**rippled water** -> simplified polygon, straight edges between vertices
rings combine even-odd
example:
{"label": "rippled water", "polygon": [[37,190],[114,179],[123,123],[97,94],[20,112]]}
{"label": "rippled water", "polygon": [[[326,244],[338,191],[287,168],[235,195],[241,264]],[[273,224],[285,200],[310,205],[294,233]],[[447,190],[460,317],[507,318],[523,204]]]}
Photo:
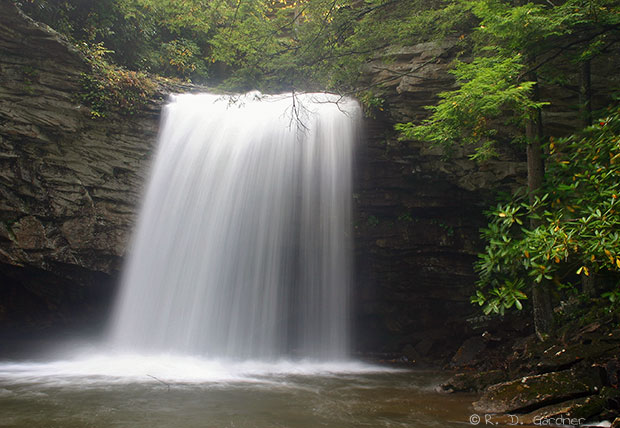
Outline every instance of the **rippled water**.
{"label": "rippled water", "polygon": [[285,361],[274,363],[234,363],[173,356],[145,357],[132,355],[86,357],[52,362],[0,362],[0,427],[221,427],[257,428],[374,427],[454,427],[468,425],[470,395],[447,395],[434,392],[434,388],[446,375],[433,372],[398,370],[358,363],[321,363]]}

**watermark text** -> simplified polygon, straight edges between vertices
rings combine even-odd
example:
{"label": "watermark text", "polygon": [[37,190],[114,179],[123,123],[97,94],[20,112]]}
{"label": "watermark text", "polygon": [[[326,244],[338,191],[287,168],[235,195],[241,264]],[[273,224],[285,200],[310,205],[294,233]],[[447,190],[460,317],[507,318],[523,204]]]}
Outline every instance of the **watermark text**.
{"label": "watermark text", "polygon": [[[521,418],[523,416],[510,414],[503,415],[485,414],[481,415],[477,414],[472,414],[469,418],[469,423],[472,425],[501,425],[513,426],[524,425],[525,423]],[[537,426],[562,427],[568,428],[573,427],[580,427],[586,422],[585,418],[571,418],[563,416],[555,416],[551,417],[543,416],[536,416],[528,423]]]}

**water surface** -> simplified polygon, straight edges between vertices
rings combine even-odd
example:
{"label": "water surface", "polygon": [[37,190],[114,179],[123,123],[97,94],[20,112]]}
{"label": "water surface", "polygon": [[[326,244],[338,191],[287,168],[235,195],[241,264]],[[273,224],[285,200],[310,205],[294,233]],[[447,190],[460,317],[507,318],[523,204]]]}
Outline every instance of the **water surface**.
{"label": "water surface", "polygon": [[102,356],[51,362],[5,362],[0,364],[0,426],[7,427],[227,427],[247,428],[384,427],[455,427],[468,425],[472,396],[463,394],[449,395],[436,393],[433,388],[448,375],[431,371],[397,370],[358,363],[320,363],[284,361],[273,363],[204,361],[187,357],[172,357]]}

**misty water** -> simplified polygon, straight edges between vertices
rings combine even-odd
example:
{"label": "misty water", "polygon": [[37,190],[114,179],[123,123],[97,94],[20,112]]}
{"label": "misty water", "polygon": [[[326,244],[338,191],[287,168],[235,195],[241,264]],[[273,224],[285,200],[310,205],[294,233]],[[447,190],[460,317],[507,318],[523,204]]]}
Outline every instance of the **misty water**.
{"label": "misty water", "polygon": [[219,358],[268,360],[290,354],[324,360],[346,358],[348,349],[351,234],[351,165],[360,107],[354,101],[327,94],[301,94],[294,96],[266,96],[254,92],[235,97],[206,94],[175,95],[165,109],[158,149],[125,273],[111,332],[111,344],[117,348],[151,352],[168,351]]}
{"label": "misty water", "polygon": [[[161,368],[167,365],[163,361],[147,363],[135,361],[132,375],[115,377],[103,374],[98,364],[108,365],[109,361],[91,360],[93,372],[88,376],[84,367],[68,362],[29,364],[21,363],[17,366],[3,364],[0,368],[0,426],[21,427],[175,427],[302,428],[329,427],[338,428],[371,427],[460,427],[468,425],[470,396],[438,394],[432,389],[444,376],[429,372],[388,372],[362,365],[321,367],[287,363],[269,368],[264,365],[226,368],[210,363],[200,369],[198,363],[181,362],[180,366],[168,365],[181,379],[174,379]],[[149,371],[161,375],[166,385],[144,374]],[[211,369],[213,376],[206,376]]]}
{"label": "misty water", "polygon": [[352,160],[358,134],[360,108],[355,101],[328,94],[265,96],[255,92],[240,96],[202,94],[173,96],[164,111],[159,140],[116,303],[105,339],[89,347],[58,344],[46,353],[0,363],[0,426],[15,427],[320,427],[432,427],[461,426],[468,423],[470,397],[438,394],[434,389],[446,374],[398,369],[358,362],[351,355],[350,337]]}

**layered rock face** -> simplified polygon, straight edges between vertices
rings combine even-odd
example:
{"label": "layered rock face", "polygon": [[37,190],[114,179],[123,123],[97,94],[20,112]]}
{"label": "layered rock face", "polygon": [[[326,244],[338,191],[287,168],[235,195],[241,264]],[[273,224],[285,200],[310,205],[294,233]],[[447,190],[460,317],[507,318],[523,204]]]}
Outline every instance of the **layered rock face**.
{"label": "layered rock face", "polygon": [[367,120],[365,143],[359,154],[355,200],[358,216],[356,226],[358,305],[359,342],[363,348],[404,355],[410,359],[452,352],[454,345],[458,347],[467,331],[466,319],[476,311],[469,302],[476,278],[473,269],[473,264],[480,249],[479,230],[485,223],[483,212],[493,201],[497,189],[511,190],[525,177],[525,162],[507,146],[501,158],[481,165],[469,160],[465,151],[458,149],[448,157],[442,150],[415,141],[399,141],[393,127],[395,123],[423,119],[428,113],[423,107],[437,103],[437,93],[451,89],[455,80],[447,71],[455,53],[453,44],[446,42],[442,44],[424,44],[388,51],[367,66],[365,73],[374,96],[383,101],[381,110],[374,110],[374,117]]}
{"label": "layered rock face", "polygon": [[[455,88],[455,82],[448,70],[459,52],[456,41],[447,40],[441,43],[425,43],[408,47],[387,49],[367,65],[365,71],[367,88],[381,107],[371,112],[375,117],[367,120],[366,140],[360,154],[355,200],[358,214],[356,231],[359,319],[359,342],[364,348],[403,355],[411,359],[440,354],[450,355],[471,331],[465,320],[481,313],[469,303],[476,279],[473,266],[482,247],[478,230],[485,225],[484,210],[495,204],[498,192],[509,192],[524,184],[526,176],[525,149],[509,142],[509,134],[520,130],[500,128],[499,136],[505,135],[506,142],[499,150],[499,157],[481,164],[471,161],[465,149],[457,148],[447,156],[439,149],[414,141],[399,141],[393,127],[395,123],[421,120],[429,116],[425,106],[436,104],[439,93]],[[579,127],[579,69],[567,59],[556,59],[550,64],[566,73],[567,79],[560,82],[544,82],[541,98],[553,101],[542,111],[546,135],[562,136]],[[619,86],[620,78],[616,72],[617,57],[592,60],[592,110],[602,109],[609,104],[609,89]],[[501,328],[513,331],[515,322],[507,320]],[[491,330],[498,325],[482,325],[477,321],[471,324]]]}
{"label": "layered rock face", "polygon": [[100,120],[91,120],[89,110],[78,103],[81,75],[91,70],[78,52],[51,30],[26,18],[10,1],[2,0],[0,6],[0,209],[0,320],[34,321],[61,317],[67,306],[84,306],[84,299],[98,299],[111,293],[94,291],[98,286],[109,290],[124,253],[156,135],[161,99],[157,98],[133,117],[125,118],[112,115]]}

